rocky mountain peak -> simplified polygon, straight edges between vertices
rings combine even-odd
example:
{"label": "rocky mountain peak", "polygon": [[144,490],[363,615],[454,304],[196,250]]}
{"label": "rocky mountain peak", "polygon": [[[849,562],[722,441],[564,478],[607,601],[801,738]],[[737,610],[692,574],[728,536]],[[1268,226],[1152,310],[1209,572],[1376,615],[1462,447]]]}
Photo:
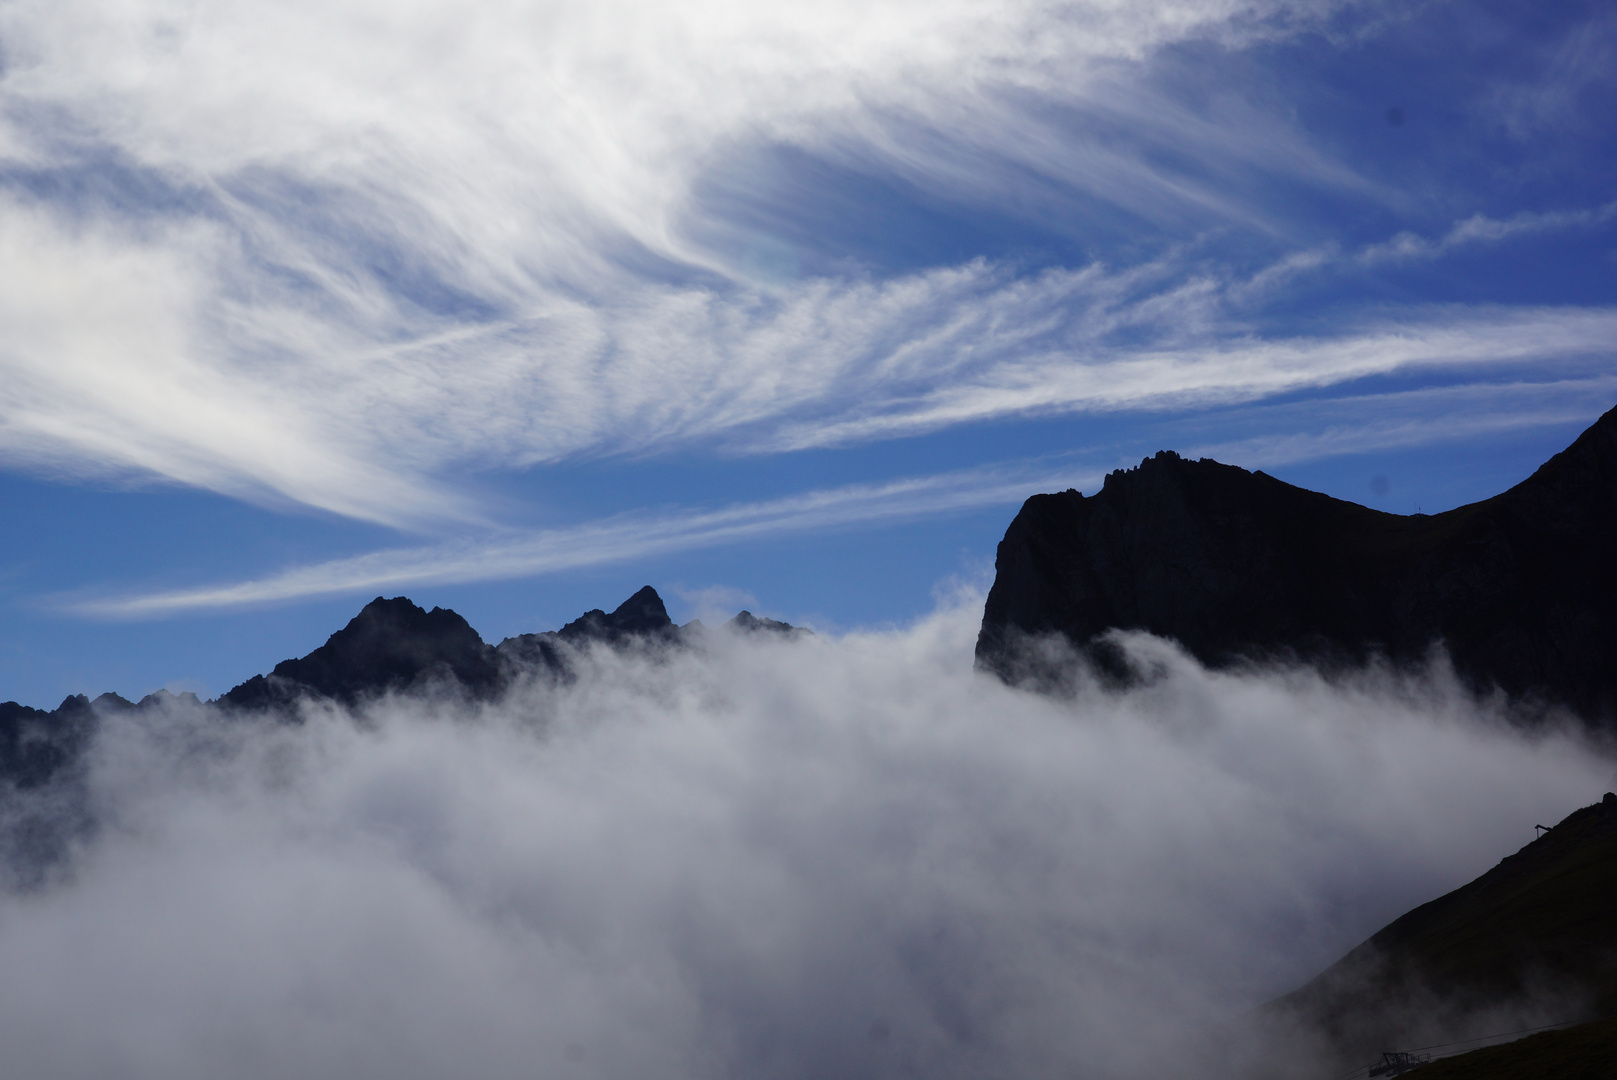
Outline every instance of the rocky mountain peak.
{"label": "rocky mountain peak", "polygon": [[447,608],[424,610],[403,596],[387,599],[379,596],[366,605],[350,622],[307,656],[281,661],[268,676],[256,676],[225,694],[222,700],[233,706],[249,708],[283,705],[304,693],[313,692],[351,705],[364,696],[404,688],[431,674],[450,676],[475,694],[489,691],[498,683],[498,668],[488,646],[461,616]]}
{"label": "rocky mountain peak", "polygon": [[574,621],[564,625],[558,633],[565,641],[596,640],[615,642],[636,635],[666,636],[675,629],[675,625],[667,613],[664,603],[654,588],[647,584],[610,613],[595,608]]}
{"label": "rocky mountain peak", "polygon": [[1398,664],[1421,664],[1436,644],[1446,648],[1462,678],[1480,692],[1498,686],[1515,697],[1567,705],[1597,723],[1617,723],[1617,561],[1611,556],[1611,537],[1617,534],[1617,415],[1615,408],[1521,484],[1494,498],[1433,515],[1392,515],[1205,458],[1195,462],[1166,451],[1108,476],[1099,493],[1087,498],[1073,490],[1029,498],[1001,541],[977,650],[979,665],[1013,681],[1044,677],[1022,644],[1030,637],[1058,634],[1117,674],[1119,661],[1105,639],[1110,630],[1142,630],[1175,639],[1200,660],[1214,666],[1264,659],[1301,660],[1328,667],[1383,656]]}

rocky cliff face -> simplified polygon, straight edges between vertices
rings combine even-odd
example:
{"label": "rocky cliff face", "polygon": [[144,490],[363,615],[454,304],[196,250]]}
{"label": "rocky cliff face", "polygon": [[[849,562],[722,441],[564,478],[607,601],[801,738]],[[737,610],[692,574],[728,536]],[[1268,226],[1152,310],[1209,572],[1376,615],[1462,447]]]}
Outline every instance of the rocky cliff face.
{"label": "rocky cliff face", "polygon": [[1101,637],[1110,629],[1141,630],[1176,639],[1202,662],[1217,666],[1248,659],[1293,657],[1325,665],[1360,662],[1376,653],[1401,664],[1422,661],[1436,642],[1445,645],[1460,676],[1480,691],[1496,685],[1516,697],[1561,703],[1600,723],[1617,721],[1617,414],[1615,408],[1527,480],[1497,497],[1435,515],[1390,515],[1207,459],[1192,462],[1167,451],[1107,478],[1100,492],[1088,498],[1075,491],[1031,497],[1001,542],[977,648],[978,664],[1012,681],[1039,675],[1020,646],[1029,635],[1060,634],[1105,665],[1116,662]]}

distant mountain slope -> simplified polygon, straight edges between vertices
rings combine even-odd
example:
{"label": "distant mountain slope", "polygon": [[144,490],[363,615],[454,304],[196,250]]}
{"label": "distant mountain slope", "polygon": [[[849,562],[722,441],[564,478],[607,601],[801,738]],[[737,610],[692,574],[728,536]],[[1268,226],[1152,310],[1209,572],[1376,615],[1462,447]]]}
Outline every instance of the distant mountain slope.
{"label": "distant mountain slope", "polygon": [[39,787],[80,754],[96,730],[97,716],[85,695],[68,696],[56,710],[46,711],[10,702],[0,704],[0,778],[22,789]]}
{"label": "distant mountain slope", "polygon": [[[459,613],[443,608],[424,610],[405,597],[375,598],[342,628],[306,656],[280,661],[268,675],[255,675],[211,703],[227,711],[272,711],[291,717],[299,700],[325,698],[351,706],[386,693],[435,687],[463,693],[475,699],[493,697],[524,674],[568,678],[576,651],[597,643],[619,648],[640,644],[667,645],[686,642],[686,632],[672,622],[658,593],[648,584],[610,613],[595,608],[557,630],[520,635],[490,647]],[[0,784],[25,789],[46,785],[80,759],[105,715],[165,705],[170,696],[161,690],[136,704],[109,693],[92,701],[82,695],[72,695],[54,710],[41,710],[11,702],[0,703]],[[799,628],[743,611],[724,626],[733,632],[807,633]]]}
{"label": "distant mountain slope", "polygon": [[1386,514],[1207,459],[1193,462],[1164,451],[1131,470],[1112,473],[1092,498],[1071,490],[1028,498],[1001,542],[977,648],[979,665],[1014,681],[1028,674],[1019,644],[1028,635],[1061,634],[1105,663],[1108,656],[1100,635],[1114,628],[1139,629],[1176,639],[1205,664],[1222,665],[1248,658],[1292,656],[1319,663],[1358,662],[1377,652],[1404,663],[1422,660],[1434,642],[1444,642],[1460,675],[1479,690],[1497,685],[1516,697],[1562,702],[1598,723],[1617,724],[1617,418],[1615,408],[1521,484],[1491,499],[1431,516]]}
{"label": "distant mountain slope", "polygon": [[1544,1022],[1605,1016],[1617,1012],[1617,794],[1607,793],[1601,802],[1581,809],[1477,879],[1398,918],[1309,983],[1265,1007],[1270,1016],[1294,1019],[1319,1030],[1349,1059],[1370,1060],[1384,1050],[1418,1046],[1498,1031],[1500,1019],[1528,1017]]}

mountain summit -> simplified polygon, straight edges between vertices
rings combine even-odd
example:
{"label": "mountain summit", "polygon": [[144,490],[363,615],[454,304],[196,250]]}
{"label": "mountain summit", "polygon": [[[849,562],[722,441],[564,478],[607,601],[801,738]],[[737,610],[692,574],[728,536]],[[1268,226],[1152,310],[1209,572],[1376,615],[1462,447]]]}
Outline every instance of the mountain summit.
{"label": "mountain summit", "polygon": [[1028,498],[1000,544],[976,653],[979,665],[1013,682],[1032,674],[1020,645],[1027,637],[1059,633],[1105,665],[1116,661],[1103,636],[1112,629],[1140,630],[1175,639],[1203,663],[1219,666],[1252,659],[1295,658],[1328,666],[1382,655],[1399,664],[1420,663],[1441,642],[1460,676],[1478,691],[1497,686],[1515,697],[1560,703],[1601,724],[1617,724],[1617,410],[1613,409],[1521,484],[1493,498],[1430,516],[1389,514],[1287,484],[1263,473],[1162,451],[1132,470],[1113,472],[1091,498],[1072,490]]}
{"label": "mountain summit", "polygon": [[[477,699],[493,697],[526,672],[571,677],[575,652],[595,644],[621,648],[638,644],[671,645],[685,641],[684,630],[672,621],[658,592],[647,584],[610,613],[594,608],[557,630],[517,635],[490,647],[458,613],[441,607],[426,611],[404,597],[373,599],[355,618],[307,656],[282,661],[267,675],[257,675],[224,694],[219,703],[239,709],[291,709],[301,697],[329,698],[350,706],[391,691],[406,691],[431,685],[453,689]],[[763,625],[792,631],[789,625],[742,614],[752,623],[737,623],[741,630]]]}
{"label": "mountain summit", "polygon": [[[534,675],[562,679],[572,678],[578,653],[596,645],[618,648],[675,646],[691,642],[700,625],[676,626],[657,591],[648,584],[610,612],[594,608],[557,630],[518,635],[489,646],[459,613],[443,608],[423,609],[405,597],[375,597],[347,624],[306,656],[281,661],[266,675],[255,675],[208,704],[235,712],[267,712],[294,718],[300,699],[328,699],[351,707],[394,691],[445,690],[475,699],[491,699],[521,678]],[[56,710],[45,711],[10,702],[0,703],[0,780],[27,786],[42,785],[81,757],[103,714],[165,706],[172,697],[161,690],[135,704],[108,693],[92,701],[82,695],[69,696]],[[809,631],[743,611],[724,626],[735,633],[805,634]]]}
{"label": "mountain summit", "polygon": [[306,694],[331,698],[352,705],[365,696],[407,687],[434,674],[452,678],[473,693],[487,693],[499,684],[499,667],[492,651],[461,615],[438,606],[427,612],[404,597],[385,599],[379,596],[364,607],[346,626],[305,657],[285,660],[275,666],[269,676],[257,675],[224,694],[221,702],[244,709],[287,705]]}

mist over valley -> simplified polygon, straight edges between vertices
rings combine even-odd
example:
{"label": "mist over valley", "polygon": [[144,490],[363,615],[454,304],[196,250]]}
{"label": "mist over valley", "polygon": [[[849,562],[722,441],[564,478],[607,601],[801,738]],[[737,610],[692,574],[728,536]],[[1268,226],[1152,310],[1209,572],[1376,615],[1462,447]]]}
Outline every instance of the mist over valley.
{"label": "mist over valley", "polygon": [[[1422,959],[1394,986],[1378,968],[1331,970],[1332,1006],[1259,1006],[1302,985],[1388,921],[1474,878],[1617,780],[1606,718],[1478,686],[1440,647],[1318,667],[1294,655],[1207,666],[1171,638],[1113,626],[1099,668],[1086,638],[1031,635],[984,664],[984,593],[962,586],[911,626],[827,636],[743,612],[724,625],[675,625],[650,586],[615,608],[489,646],[455,612],[378,598],[320,647],[205,703],[192,696],[73,698],[53,713],[5,705],[0,836],[8,882],[0,904],[0,1031],[18,1068],[37,1075],[647,1076],[1195,1076],[1213,1054],[1236,1076],[1331,1076],[1388,1039],[1482,1035],[1585,1017],[1610,998],[1610,967],[1571,940],[1586,963],[1498,959],[1495,936],[1467,946],[1496,981],[1430,982]],[[1610,904],[1605,870],[1564,899],[1549,897],[1552,931],[1566,902]],[[1031,686],[1006,672],[1062,673]]]}

